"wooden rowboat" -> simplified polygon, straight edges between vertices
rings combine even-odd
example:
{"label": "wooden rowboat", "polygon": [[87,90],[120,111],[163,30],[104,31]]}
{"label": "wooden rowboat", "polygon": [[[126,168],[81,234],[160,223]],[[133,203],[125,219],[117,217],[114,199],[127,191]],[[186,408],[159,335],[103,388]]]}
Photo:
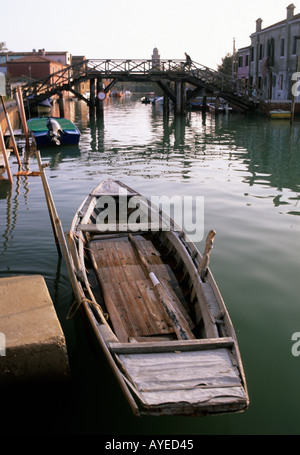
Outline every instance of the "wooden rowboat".
{"label": "wooden rowboat", "polygon": [[[214,230],[210,233],[203,257],[185,234],[161,212],[156,212],[155,224],[152,215],[153,206],[137,193],[118,181],[106,180],[96,187],[87,197],[77,211],[72,223],[68,239],[77,285],[76,295],[78,303],[86,316],[98,343],[105,353],[127,399],[136,415],[181,415],[194,416],[245,411],[249,404],[246,382],[237,341],[232,323],[218,288],[208,266],[210,252],[213,245]],[[115,205],[117,212],[125,200],[127,215],[114,223],[103,224],[100,220],[110,221],[105,212],[109,204]],[[129,221],[136,207],[136,197],[140,201],[139,208],[149,217],[145,220],[142,215],[133,228]]]}

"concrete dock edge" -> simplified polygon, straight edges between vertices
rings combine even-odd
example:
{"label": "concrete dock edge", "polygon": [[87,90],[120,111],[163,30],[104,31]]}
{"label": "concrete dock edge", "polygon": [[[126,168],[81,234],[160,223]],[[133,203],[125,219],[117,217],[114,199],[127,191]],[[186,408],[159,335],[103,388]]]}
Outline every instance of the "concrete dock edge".
{"label": "concrete dock edge", "polygon": [[69,365],[65,337],[55,311],[53,303],[43,277],[39,275],[29,276],[5,277],[0,279],[0,383],[28,382],[45,380],[49,381],[66,380],[69,376]]}

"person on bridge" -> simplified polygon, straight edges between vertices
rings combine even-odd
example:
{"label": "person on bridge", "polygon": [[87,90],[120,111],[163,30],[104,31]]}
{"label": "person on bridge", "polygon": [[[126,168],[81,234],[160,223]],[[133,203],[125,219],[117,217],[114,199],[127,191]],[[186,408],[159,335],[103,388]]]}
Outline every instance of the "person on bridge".
{"label": "person on bridge", "polygon": [[187,65],[189,69],[191,68],[192,60],[190,56],[185,52],[186,60],[185,65],[184,63],[185,68]]}

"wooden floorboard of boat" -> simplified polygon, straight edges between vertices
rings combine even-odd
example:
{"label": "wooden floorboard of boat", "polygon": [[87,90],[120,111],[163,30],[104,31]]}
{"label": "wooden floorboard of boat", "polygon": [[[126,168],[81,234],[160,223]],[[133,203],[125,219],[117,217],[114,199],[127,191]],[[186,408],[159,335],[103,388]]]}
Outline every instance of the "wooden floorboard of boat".
{"label": "wooden floorboard of boat", "polygon": [[246,403],[246,397],[240,377],[239,371],[233,362],[228,349],[219,349],[184,352],[172,352],[140,354],[120,354],[119,358],[129,378],[135,385],[145,404],[151,406],[181,406],[183,402],[199,406],[206,403],[216,404],[237,403]]}
{"label": "wooden floorboard of boat", "polygon": [[[105,294],[110,296],[107,303],[108,309],[114,329],[121,342],[126,339],[162,335],[171,335],[174,331],[173,327],[165,310],[157,298],[151,280],[146,276],[142,266],[128,239],[120,241],[90,242],[89,249],[93,254],[96,267],[96,274],[100,275]],[[150,241],[139,241],[147,258],[152,265],[159,278],[170,281],[170,276],[158,253]],[[177,296],[173,295],[174,301]]]}

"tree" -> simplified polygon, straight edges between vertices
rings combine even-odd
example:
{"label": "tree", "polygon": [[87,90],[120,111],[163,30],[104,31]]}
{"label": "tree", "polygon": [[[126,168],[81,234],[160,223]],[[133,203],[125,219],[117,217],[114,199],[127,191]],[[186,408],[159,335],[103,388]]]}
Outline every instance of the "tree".
{"label": "tree", "polygon": [[218,71],[219,71],[231,77],[232,75],[232,69],[233,59],[233,55],[229,53],[228,53],[222,58],[222,62],[221,64],[217,66]]}
{"label": "tree", "polygon": [[8,49],[6,45],[6,42],[0,42],[0,52],[4,52],[8,51]]}

